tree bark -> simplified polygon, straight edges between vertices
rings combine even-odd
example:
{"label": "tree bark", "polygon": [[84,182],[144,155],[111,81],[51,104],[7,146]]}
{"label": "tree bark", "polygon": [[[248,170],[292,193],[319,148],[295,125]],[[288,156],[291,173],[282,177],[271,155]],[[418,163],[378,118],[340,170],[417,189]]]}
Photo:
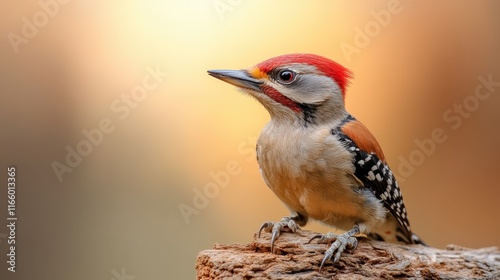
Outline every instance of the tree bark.
{"label": "tree bark", "polygon": [[477,249],[471,249],[449,244],[445,250],[419,245],[413,245],[395,244],[369,240],[365,238],[359,238],[359,244],[357,250],[344,252],[339,262],[334,264],[329,260],[319,273],[319,266],[328,247],[328,244],[307,243],[311,237],[318,234],[310,231],[299,230],[295,233],[282,233],[275,243],[274,254],[270,254],[270,233],[263,233],[259,239],[254,236],[254,241],[245,245],[238,244],[224,245],[215,244],[214,249],[201,251],[198,255],[196,263],[197,279],[203,280],[212,279],[344,279],[493,279],[500,279],[500,253],[496,247]]}

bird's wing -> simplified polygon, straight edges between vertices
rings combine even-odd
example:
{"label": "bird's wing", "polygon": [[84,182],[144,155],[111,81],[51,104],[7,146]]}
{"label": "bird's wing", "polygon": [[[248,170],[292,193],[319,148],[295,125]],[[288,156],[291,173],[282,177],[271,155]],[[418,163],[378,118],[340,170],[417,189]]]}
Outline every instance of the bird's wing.
{"label": "bird's wing", "polygon": [[363,184],[367,188],[382,202],[384,206],[396,220],[405,238],[407,243],[412,243],[411,239],[412,235],[405,207],[399,187],[393,174],[385,160],[382,150],[374,137],[364,125],[351,116],[348,116],[337,128],[332,130],[332,133],[337,135],[342,143],[345,145],[354,156],[353,163],[355,167],[355,175]]}

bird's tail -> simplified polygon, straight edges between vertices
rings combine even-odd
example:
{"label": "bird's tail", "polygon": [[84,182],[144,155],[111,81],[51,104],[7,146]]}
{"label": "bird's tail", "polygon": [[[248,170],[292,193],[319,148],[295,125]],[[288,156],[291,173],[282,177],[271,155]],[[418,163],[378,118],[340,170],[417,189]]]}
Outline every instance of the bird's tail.
{"label": "bird's tail", "polygon": [[411,240],[413,244],[420,244],[426,246],[430,246],[428,245],[417,235],[413,233],[412,232]]}
{"label": "bird's tail", "polygon": [[375,228],[367,235],[370,239],[394,243],[401,242],[408,244],[420,244],[426,246],[428,246],[419,236],[401,227],[392,216],[388,216],[388,217],[385,223]]}

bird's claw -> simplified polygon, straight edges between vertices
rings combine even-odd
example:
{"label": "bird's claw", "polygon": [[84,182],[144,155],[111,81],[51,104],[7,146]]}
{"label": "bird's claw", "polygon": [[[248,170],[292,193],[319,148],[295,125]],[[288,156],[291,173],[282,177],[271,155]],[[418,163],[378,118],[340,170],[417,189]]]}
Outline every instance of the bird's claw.
{"label": "bird's claw", "polygon": [[358,244],[358,240],[354,237],[346,233],[338,235],[331,233],[323,234],[316,235],[311,238],[308,243],[315,239],[318,239],[318,243],[329,243],[333,242],[329,248],[325,253],[325,255],[321,263],[319,271],[321,271],[325,263],[333,257],[333,263],[338,262],[340,258],[342,253],[344,252],[346,248],[352,249],[356,249]]}
{"label": "bird's claw", "polygon": [[312,237],[306,244],[307,244],[311,243],[314,239],[318,239],[318,243],[324,243],[322,244],[330,243],[336,240],[337,239],[337,235],[329,232],[330,233],[324,234],[318,234]]}
{"label": "bird's claw", "polygon": [[266,222],[262,224],[259,230],[258,235],[259,239],[262,231],[263,230],[267,231],[265,232],[270,232],[272,233],[271,242],[271,252],[274,252],[274,244],[277,239],[281,234],[282,231],[286,228],[290,229],[291,232],[295,233],[299,228],[295,221],[289,217],[285,217],[279,222]]}

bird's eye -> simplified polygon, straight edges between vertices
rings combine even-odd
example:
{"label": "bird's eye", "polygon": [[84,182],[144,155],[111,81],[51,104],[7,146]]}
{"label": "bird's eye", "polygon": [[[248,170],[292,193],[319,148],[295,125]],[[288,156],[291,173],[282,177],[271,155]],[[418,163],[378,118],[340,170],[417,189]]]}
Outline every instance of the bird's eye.
{"label": "bird's eye", "polygon": [[296,78],[297,74],[294,72],[290,70],[280,70],[277,74],[276,78],[278,82],[279,82],[283,84],[291,84]]}

